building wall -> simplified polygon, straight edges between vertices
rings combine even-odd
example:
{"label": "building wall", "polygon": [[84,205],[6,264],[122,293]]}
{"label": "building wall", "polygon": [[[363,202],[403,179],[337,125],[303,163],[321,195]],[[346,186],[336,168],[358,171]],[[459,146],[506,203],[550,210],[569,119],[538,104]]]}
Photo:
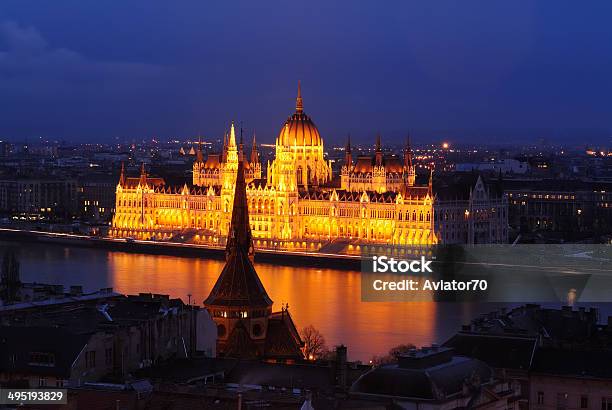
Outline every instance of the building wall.
{"label": "building wall", "polygon": [[[301,199],[296,191],[286,192],[267,187],[263,188],[250,186],[247,190],[250,220],[256,246],[270,246],[272,241],[290,241],[294,247],[308,247],[310,242],[327,242],[332,239],[342,239],[389,244],[435,244],[433,198],[407,199],[399,196],[388,202],[371,203],[368,195],[349,201],[341,201],[335,191],[327,192],[323,199]],[[118,237],[131,237],[147,239],[167,239],[177,232],[191,229],[196,231],[200,241],[213,241],[226,236],[229,228],[233,195],[223,192],[216,194],[211,189],[208,193],[196,194],[185,192],[172,194],[157,192],[151,188],[124,189],[118,186],[116,208],[111,234]]]}
{"label": "building wall", "polygon": [[116,200],[115,193],[116,186],[114,182],[106,181],[81,181],[79,188],[79,206],[81,216],[91,221],[110,221],[114,213]]}
{"label": "building wall", "polygon": [[[612,408],[612,380],[600,380],[583,378],[578,376],[574,377],[565,377],[550,375],[531,374],[530,379],[530,399],[529,401],[531,410],[607,410]],[[582,406],[586,404],[586,408]]]}
{"label": "building wall", "polygon": [[44,214],[64,216],[73,215],[77,212],[77,182],[71,179],[61,180],[31,179],[26,179],[4,180],[0,181],[0,211],[13,214]]}
{"label": "building wall", "polygon": [[467,199],[450,200],[446,199],[437,199],[434,206],[435,210],[435,225],[439,238],[439,242],[445,244],[502,244],[508,242],[508,201],[506,195],[497,196],[492,194],[486,187],[481,178],[478,178],[476,184],[471,188]]}
{"label": "building wall", "polygon": [[509,203],[509,213],[510,223],[514,226],[530,230],[568,231],[575,230],[603,229],[608,228],[612,219],[612,192],[602,191],[586,191],[582,190],[568,191],[544,190],[512,189],[508,191]]}

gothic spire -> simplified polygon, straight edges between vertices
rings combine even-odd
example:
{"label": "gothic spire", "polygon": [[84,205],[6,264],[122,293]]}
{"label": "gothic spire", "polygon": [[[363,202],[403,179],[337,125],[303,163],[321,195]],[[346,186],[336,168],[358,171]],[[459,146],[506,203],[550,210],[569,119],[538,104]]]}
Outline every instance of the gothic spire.
{"label": "gothic spire", "polygon": [[376,146],[375,158],[376,164],[377,166],[381,166],[383,161],[382,160],[382,153],[381,138],[380,134],[377,135]]}
{"label": "gothic spire", "polygon": [[229,137],[228,146],[231,148],[235,148],[236,146],[236,139],[234,123],[232,120],[230,131],[230,135]]}
{"label": "gothic spire", "polygon": [[144,162],[142,162],[141,167],[140,180],[139,182],[141,186],[146,186],[147,184],[147,175]]}
{"label": "gothic spire", "polygon": [[406,139],[406,143],[404,153],[404,160],[405,164],[404,165],[408,168],[412,168],[412,153],[410,139],[410,134],[408,134]]}
{"label": "gothic spire", "polygon": [[255,133],[254,131],[253,136],[252,146],[250,162],[253,163],[258,163],[259,161],[259,154],[257,148]]}
{"label": "gothic spire", "polygon": [[202,145],[201,135],[198,135],[198,144],[197,157],[197,161],[199,162],[203,162],[203,158]]}
{"label": "gothic spire", "polygon": [[119,185],[123,187],[125,184],[125,170],[124,163],[122,160],[121,165],[121,170],[120,174]]}
{"label": "gothic spire", "polygon": [[298,85],[296,103],[296,112],[300,113],[303,112],[303,103],[301,93],[301,83],[299,79],[298,81]]}
{"label": "gothic spire", "polygon": [[345,158],[346,166],[349,167],[352,165],[352,152],[351,148],[350,133],[348,136],[347,143],[345,149]]}
{"label": "gothic spire", "polygon": [[228,130],[224,129],[223,150],[222,148],[222,162],[224,163],[227,161],[228,137],[227,131]]}
{"label": "gothic spire", "polygon": [[231,222],[226,247],[226,264],[204,304],[208,307],[217,306],[226,306],[243,309],[256,308],[269,308],[273,304],[253,266],[253,244],[249,221],[246,193],[246,185],[244,173],[244,163],[239,161],[235,187]]}
{"label": "gothic spire", "polygon": [[226,256],[239,250],[245,253],[248,257],[252,259],[254,251],[252,236],[249,221],[248,208],[246,194],[246,185],[244,171],[244,162],[240,161],[238,165],[238,170],[236,180],[232,216],[226,249]]}

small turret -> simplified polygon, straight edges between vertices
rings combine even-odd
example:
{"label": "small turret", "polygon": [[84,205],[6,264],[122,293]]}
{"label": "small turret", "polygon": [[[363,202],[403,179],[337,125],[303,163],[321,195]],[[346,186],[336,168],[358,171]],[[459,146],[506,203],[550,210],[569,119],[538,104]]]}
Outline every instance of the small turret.
{"label": "small turret", "polygon": [[352,153],[351,146],[350,135],[349,133],[345,151],[345,161],[347,169],[349,169],[352,165]]}
{"label": "small turret", "polygon": [[416,173],[415,168],[413,164],[412,157],[412,152],[410,142],[410,135],[408,135],[406,141],[406,145],[404,151],[404,167],[405,181],[408,186],[414,186],[416,178]]}
{"label": "small turret", "polygon": [[126,186],[125,185],[125,170],[124,163],[122,160],[121,165],[121,169],[119,181],[119,185],[122,187]]}
{"label": "small turret", "polygon": [[235,148],[236,148],[236,139],[235,132],[234,121],[232,121],[230,131],[228,142],[228,149]]}
{"label": "small turret", "polygon": [[377,134],[376,149],[375,158],[377,167],[382,165],[382,160],[383,156],[382,153],[381,138],[380,133],[378,136]]}
{"label": "small turret", "polygon": [[224,164],[227,160],[228,139],[228,135],[226,130],[224,130],[223,148],[222,151],[222,161]]}
{"label": "small turret", "polygon": [[243,129],[241,125],[240,130],[240,138],[238,152],[239,161],[241,162],[245,160],[244,152],[243,133]]}
{"label": "small turret", "polygon": [[303,103],[301,93],[301,83],[299,79],[298,82],[298,86],[296,102],[296,112],[298,113],[302,113],[303,111]]}
{"label": "small turret", "polygon": [[256,139],[255,133],[254,132],[253,137],[252,146],[250,158],[250,163],[255,164],[259,163],[259,153],[257,148]]}
{"label": "small turret", "polygon": [[142,162],[141,168],[140,179],[139,184],[144,187],[145,186],[147,185],[147,175],[144,162]]}
{"label": "small turret", "polygon": [[202,146],[201,136],[199,134],[198,139],[198,147],[196,155],[197,155],[196,159],[198,162],[202,162],[204,161],[203,157]]}

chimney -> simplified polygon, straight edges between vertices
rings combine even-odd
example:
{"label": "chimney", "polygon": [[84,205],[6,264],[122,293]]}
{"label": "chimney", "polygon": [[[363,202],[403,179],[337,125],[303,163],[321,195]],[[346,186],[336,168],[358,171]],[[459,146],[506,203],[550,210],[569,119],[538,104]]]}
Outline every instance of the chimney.
{"label": "chimney", "polygon": [[347,347],[343,345],[336,346],[336,363],[335,361],[336,368],[336,376],[335,378],[337,386],[343,389],[347,388]]}

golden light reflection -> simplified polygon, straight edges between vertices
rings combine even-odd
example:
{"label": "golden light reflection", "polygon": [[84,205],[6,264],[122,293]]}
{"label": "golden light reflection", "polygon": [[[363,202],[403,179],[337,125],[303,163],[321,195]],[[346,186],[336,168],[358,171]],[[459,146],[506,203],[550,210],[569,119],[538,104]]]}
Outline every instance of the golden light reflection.
{"label": "golden light reflection", "polygon": [[[268,293],[274,302],[274,310],[280,310],[281,304],[287,303],[299,329],[311,324],[322,332],[330,347],[342,343],[348,346],[350,358],[367,361],[375,354],[386,353],[391,347],[405,343],[412,343],[418,346],[442,341],[436,333],[437,305],[432,302],[397,303],[391,302],[361,302],[360,272],[301,267],[290,267],[256,263],[256,269]],[[143,255],[124,253],[109,253],[109,270],[112,288],[120,292],[130,294],[141,292],[160,293],[182,298],[186,302],[190,293],[193,304],[201,305],[211,289],[224,265],[224,261],[165,256]]]}

